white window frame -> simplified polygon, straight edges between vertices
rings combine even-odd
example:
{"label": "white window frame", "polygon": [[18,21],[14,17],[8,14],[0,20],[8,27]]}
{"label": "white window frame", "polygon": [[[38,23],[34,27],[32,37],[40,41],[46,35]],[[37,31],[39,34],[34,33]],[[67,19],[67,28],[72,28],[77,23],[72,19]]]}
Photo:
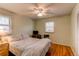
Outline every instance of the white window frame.
{"label": "white window frame", "polygon": [[5,15],[0,15],[0,17],[8,17],[9,19],[9,24],[0,24],[0,26],[8,26],[9,28],[8,32],[7,30],[3,30],[9,33],[11,33],[12,29],[11,31],[11,16]]}
{"label": "white window frame", "polygon": [[[54,32],[54,22],[52,21],[48,21],[50,22],[46,22],[45,25],[45,32]],[[50,28],[51,29],[48,28],[49,26]],[[50,24],[52,25],[47,25]]]}

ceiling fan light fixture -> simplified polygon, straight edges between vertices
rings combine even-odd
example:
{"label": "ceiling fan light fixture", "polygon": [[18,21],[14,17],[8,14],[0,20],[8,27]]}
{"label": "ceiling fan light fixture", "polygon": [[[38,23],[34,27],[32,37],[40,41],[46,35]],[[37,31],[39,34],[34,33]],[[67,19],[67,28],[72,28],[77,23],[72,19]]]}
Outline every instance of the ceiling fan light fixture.
{"label": "ceiling fan light fixture", "polygon": [[45,10],[42,8],[34,8],[34,13],[38,16],[40,17],[44,15],[45,14]]}
{"label": "ceiling fan light fixture", "polygon": [[38,13],[37,16],[43,16],[43,14],[42,13]]}

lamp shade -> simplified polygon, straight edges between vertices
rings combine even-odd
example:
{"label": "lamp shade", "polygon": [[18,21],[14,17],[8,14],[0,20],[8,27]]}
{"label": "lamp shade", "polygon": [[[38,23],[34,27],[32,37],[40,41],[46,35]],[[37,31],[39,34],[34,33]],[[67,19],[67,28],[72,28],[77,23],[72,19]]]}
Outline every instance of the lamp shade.
{"label": "lamp shade", "polygon": [[7,32],[3,31],[5,30],[0,30],[0,36],[4,36],[7,35]]}
{"label": "lamp shade", "polygon": [[3,27],[0,27],[0,36],[4,36],[8,34],[8,32],[6,30],[5,31]]}
{"label": "lamp shade", "polygon": [[6,40],[5,38],[8,34],[9,33],[3,30],[0,30],[0,41],[3,42],[8,42],[7,38]]}

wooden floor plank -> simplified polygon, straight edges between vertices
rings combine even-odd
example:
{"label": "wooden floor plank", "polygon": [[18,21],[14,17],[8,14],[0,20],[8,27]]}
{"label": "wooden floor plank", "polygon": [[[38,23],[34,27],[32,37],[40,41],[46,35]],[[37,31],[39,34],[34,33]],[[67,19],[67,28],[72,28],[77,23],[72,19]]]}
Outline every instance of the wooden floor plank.
{"label": "wooden floor plank", "polygon": [[51,47],[50,46],[48,53],[47,51],[47,56],[73,56],[74,55],[70,47],[62,45],[56,44],[52,44]]}

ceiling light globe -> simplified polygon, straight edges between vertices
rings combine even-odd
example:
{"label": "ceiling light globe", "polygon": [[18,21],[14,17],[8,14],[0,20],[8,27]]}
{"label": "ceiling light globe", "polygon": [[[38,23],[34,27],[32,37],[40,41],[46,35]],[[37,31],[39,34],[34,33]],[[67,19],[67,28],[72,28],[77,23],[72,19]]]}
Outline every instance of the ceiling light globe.
{"label": "ceiling light globe", "polygon": [[42,13],[38,13],[37,16],[43,16]]}

